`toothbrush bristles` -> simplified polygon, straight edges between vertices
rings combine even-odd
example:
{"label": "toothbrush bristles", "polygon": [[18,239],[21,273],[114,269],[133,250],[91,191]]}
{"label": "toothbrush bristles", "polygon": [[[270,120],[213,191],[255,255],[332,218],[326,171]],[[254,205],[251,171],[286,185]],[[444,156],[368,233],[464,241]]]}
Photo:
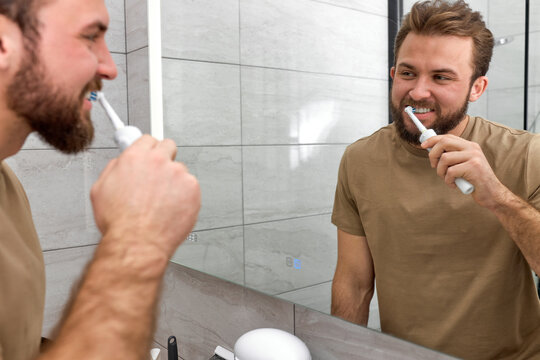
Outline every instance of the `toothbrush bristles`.
{"label": "toothbrush bristles", "polygon": [[90,99],[88,100],[92,101],[96,101],[97,99],[97,92],[93,91],[91,92],[90,93]]}

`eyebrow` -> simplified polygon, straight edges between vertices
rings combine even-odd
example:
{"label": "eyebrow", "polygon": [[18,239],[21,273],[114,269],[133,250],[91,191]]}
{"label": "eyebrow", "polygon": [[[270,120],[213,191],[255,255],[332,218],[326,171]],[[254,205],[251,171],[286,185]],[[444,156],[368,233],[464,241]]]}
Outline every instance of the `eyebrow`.
{"label": "eyebrow", "polygon": [[[431,72],[434,73],[445,73],[452,74],[457,76],[457,73],[453,70],[449,68],[439,68],[441,69],[436,69]],[[416,69],[413,65],[406,63],[399,63],[397,66],[398,68],[402,66],[408,68],[412,70],[416,70]]]}
{"label": "eyebrow", "polygon": [[82,29],[86,30],[97,29],[102,32],[106,32],[108,28],[109,27],[99,20],[97,20],[87,25]]}

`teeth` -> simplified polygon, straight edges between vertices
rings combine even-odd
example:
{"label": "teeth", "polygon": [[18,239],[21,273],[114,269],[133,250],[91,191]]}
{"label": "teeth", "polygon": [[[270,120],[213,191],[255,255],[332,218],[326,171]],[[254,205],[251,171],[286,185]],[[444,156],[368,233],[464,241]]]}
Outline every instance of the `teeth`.
{"label": "teeth", "polygon": [[427,108],[415,108],[415,111],[413,112],[418,113],[426,113],[431,111],[431,109]]}

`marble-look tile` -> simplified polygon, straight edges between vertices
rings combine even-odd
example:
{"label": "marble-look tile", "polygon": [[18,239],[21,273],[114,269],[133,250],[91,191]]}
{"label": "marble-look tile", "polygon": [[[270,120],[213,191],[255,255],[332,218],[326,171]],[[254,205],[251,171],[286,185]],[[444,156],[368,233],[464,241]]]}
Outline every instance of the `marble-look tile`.
{"label": "marble-look tile", "polygon": [[245,272],[246,286],[256,289],[265,293],[276,294],[332,280],[337,258],[337,251],[336,228],[330,221],[330,214],[272,222],[267,222],[244,227],[245,249]]}
{"label": "marble-look tile", "polygon": [[240,100],[240,73],[239,66],[166,59],[163,59],[163,66],[164,132],[165,137],[171,138],[176,141],[178,146],[209,145],[241,145]]}
{"label": "marble-look tile", "polygon": [[127,51],[128,53],[148,46],[148,25],[147,0],[125,0],[126,14],[126,35]]}
{"label": "marble-look tile", "polygon": [[125,19],[124,0],[105,0],[105,3],[108,9],[110,21],[107,33],[106,34],[106,41],[110,51],[113,52],[126,53]]}
{"label": "marble-look tile", "polygon": [[42,336],[49,338],[53,337],[54,331],[63,314],[64,308],[71,296],[74,285],[78,285],[81,276],[87,264],[93,256],[96,246],[87,246],[68,249],[48,251],[44,252],[44,257],[46,269],[46,295],[43,327]]}
{"label": "marble-look tile", "polygon": [[540,2],[536,1],[531,1],[529,7],[530,14],[529,18],[530,22],[529,27],[529,31],[534,32],[540,32]]}
{"label": "marble-look tile", "polygon": [[151,133],[150,104],[149,69],[148,47],[145,47],[141,49],[127,54],[128,84],[128,107],[130,124],[138,127],[144,133]]}
{"label": "marble-look tile", "polygon": [[244,219],[246,224],[327,213],[331,212],[334,197],[338,166],[346,145],[291,145],[289,146],[243,146],[243,157]]}
{"label": "marble-look tile", "polygon": [[22,150],[15,156],[8,159],[9,166],[15,171],[26,191],[31,205],[34,220],[43,250],[47,250],[94,244],[99,242],[101,236],[95,225],[89,194],[91,187],[109,160],[118,155],[118,149],[91,150],[78,155],[68,156],[53,150]]}
{"label": "marble-look tile", "polygon": [[239,60],[239,0],[222,0],[218,1],[208,0],[193,1],[189,0],[162,0],[162,51],[163,57],[233,63],[237,64]]}
{"label": "marble-look tile", "polygon": [[385,1],[371,0],[367,1],[349,0],[313,0],[315,1],[328,4],[357,10],[365,12],[379,15],[387,17],[388,11],[387,3]]}
{"label": "marble-look tile", "polygon": [[226,228],[194,232],[192,237],[194,240],[188,239],[178,248],[171,261],[214,276],[243,285],[244,281],[244,252],[243,227],[234,227],[232,228]]}
{"label": "marble-look tile", "polygon": [[491,90],[488,94],[489,107],[488,110],[488,119],[491,121],[497,122],[516,129],[523,129],[524,121],[524,92],[522,87],[518,88],[495,90]]}
{"label": "marble-look tile", "polygon": [[387,55],[387,18],[313,1],[305,0],[290,1],[286,0],[240,0],[241,44],[241,64],[287,69],[355,76],[386,80],[388,76]]}
{"label": "marble-look tile", "polygon": [[388,80],[376,80],[268,69],[243,67],[242,72],[242,136],[244,145],[259,144],[297,144],[320,143],[350,143],[373,132],[388,122]]}
{"label": "marble-look tile", "polygon": [[489,17],[488,26],[493,33],[495,38],[504,37],[511,35],[524,34],[525,30],[525,1],[517,0],[489,0]]}
{"label": "marble-look tile", "polygon": [[448,356],[381,333],[364,327],[359,326],[325,314],[296,305],[295,310],[295,335],[305,342],[311,353],[313,360],[331,360],[354,359],[362,360],[403,359],[417,360],[454,359]]}
{"label": "marble-look tile", "polygon": [[293,322],[293,304],[279,299],[267,296],[241,286],[224,281],[181,266],[177,264],[171,263],[166,274],[164,282],[164,289],[160,306],[160,314],[155,337],[156,341],[161,344],[166,344],[168,336],[175,335],[179,345],[180,356],[186,359],[207,359],[211,357],[216,346],[220,345],[228,349],[233,349],[234,344],[241,335],[250,330],[265,327],[278,328],[293,333],[294,329]]}
{"label": "marble-look tile", "polygon": [[241,152],[240,147],[179,147],[176,160],[186,164],[191,173],[197,177],[201,190],[202,204],[195,230],[210,229],[242,225],[242,175]]}
{"label": "marble-look tile", "polygon": [[[529,38],[529,86],[540,86],[540,30],[536,32],[531,32]],[[538,20],[537,21],[540,25],[540,20]]]}
{"label": "marble-look tile", "polygon": [[488,88],[491,90],[518,87],[524,87],[524,34],[520,35],[515,35],[513,41],[501,46],[497,46],[494,48],[493,55],[489,70],[487,75],[489,79],[489,83]]}
{"label": "marble-look tile", "polygon": [[311,286],[283,293],[276,295],[277,297],[306,307],[326,314],[330,314],[331,308],[331,294],[332,280],[324,283]]}
{"label": "marble-look tile", "polygon": [[[118,76],[115,80],[109,81],[103,81],[103,90],[109,102],[122,120],[127,121],[128,116],[126,78],[126,55],[120,54],[111,54],[117,66],[118,72]],[[116,147],[113,138],[114,130],[108,118],[100,105],[96,101],[93,105],[91,115],[95,130],[93,142],[89,148]],[[40,139],[36,133],[32,133],[27,139],[22,149],[52,149],[52,147]]]}

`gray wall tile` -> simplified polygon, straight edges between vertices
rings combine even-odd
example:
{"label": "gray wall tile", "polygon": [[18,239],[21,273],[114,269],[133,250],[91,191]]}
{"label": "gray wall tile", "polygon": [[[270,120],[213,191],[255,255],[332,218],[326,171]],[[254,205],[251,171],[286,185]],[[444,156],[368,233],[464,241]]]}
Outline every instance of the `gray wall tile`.
{"label": "gray wall tile", "polygon": [[228,227],[242,224],[242,177],[241,152],[240,147],[180,147],[176,159],[186,164],[192,174],[198,178],[201,190],[201,208],[195,230],[211,229],[221,227]]}
{"label": "gray wall tile", "polygon": [[150,107],[149,72],[148,48],[144,47],[127,55],[128,81],[128,98],[129,120],[130,124],[138,127],[144,133],[151,133]]}
{"label": "gray wall tile", "polygon": [[323,313],[330,314],[331,308],[331,294],[332,280],[324,283],[306,287],[276,295],[277,297],[306,307]]}
{"label": "gray wall tile", "polygon": [[517,87],[523,87],[524,83],[524,34],[519,35],[515,35],[513,41],[504,45],[495,47],[493,53],[493,57],[490,65],[490,69],[488,73],[489,83],[488,87],[490,90]]}
{"label": "gray wall tile", "polygon": [[240,108],[240,71],[238,66],[177,60],[163,59],[164,125],[164,135],[176,141],[178,146],[201,145],[240,145],[241,141]]}
{"label": "gray wall tile", "polygon": [[388,12],[387,9],[387,3],[383,1],[370,1],[348,0],[315,0],[315,1],[348,8],[379,15],[386,17]]}
{"label": "gray wall tile", "polygon": [[109,160],[119,154],[116,149],[102,150],[96,149],[74,156],[67,156],[53,150],[24,150],[8,160],[9,164],[16,173],[27,192],[32,209],[33,217],[43,250],[95,244],[99,241],[100,235],[95,225],[89,195],[91,187]]}
{"label": "gray wall tile", "polygon": [[381,16],[369,14],[307,0],[298,0],[293,2],[285,0],[241,0],[241,63],[249,65],[357,76],[378,79],[387,79],[388,75],[386,37],[387,39],[387,19]]}
{"label": "gray wall tile", "polygon": [[329,281],[333,278],[337,257],[336,227],[330,222],[330,214],[316,216],[244,226],[245,248],[246,286],[271,294],[275,294]]}
{"label": "gray wall tile", "polygon": [[338,165],[346,145],[292,145],[290,146],[243,146],[244,220],[246,224],[290,218],[331,212],[337,178]]}
{"label": "gray wall tile", "polygon": [[148,46],[148,37],[147,0],[125,0],[126,14],[126,34],[127,52],[129,53],[135,50]]}
{"label": "gray wall tile", "polygon": [[305,342],[310,350],[313,360],[320,360],[363,359],[367,360],[388,359],[409,359],[413,360],[430,359],[453,359],[445,355],[429,350],[390,336],[339,319],[304,307],[299,305],[295,305],[295,335]]}
{"label": "gray wall tile", "polygon": [[489,0],[489,19],[488,24],[490,29],[496,38],[510,35],[523,34],[525,30],[525,2],[520,0]]}
{"label": "gray wall tile", "polygon": [[106,0],[105,3],[108,9],[109,13],[110,21],[108,30],[106,34],[106,40],[110,51],[113,52],[126,53],[125,19],[124,0]]}
{"label": "gray wall tile", "polygon": [[388,111],[387,80],[374,80],[267,69],[243,67],[242,72],[242,133],[244,145],[257,144],[296,144],[319,143],[350,143],[373,132],[388,123]]}
{"label": "gray wall tile", "polygon": [[524,89],[522,87],[508,89],[492,90],[488,93],[489,108],[488,109],[488,119],[492,121],[497,122],[516,129],[523,129],[523,115],[524,111],[523,107],[524,95]]}
{"label": "gray wall tile", "polygon": [[241,286],[226,282],[190,269],[171,263],[166,274],[163,293],[160,308],[160,314],[155,337],[156,341],[161,344],[166,344],[168,336],[175,335],[179,344],[180,356],[185,359],[206,359],[211,357],[216,346],[220,345],[228,349],[233,349],[234,344],[241,335],[250,330],[265,327],[277,328],[294,333],[293,304],[285,301],[267,296]]}
{"label": "gray wall tile", "polygon": [[222,0],[218,1],[206,0],[193,1],[189,0],[162,0],[162,56],[167,57],[233,63],[237,64],[239,60],[239,31],[238,27],[239,17],[239,5],[238,0]]}
{"label": "gray wall tile", "polygon": [[89,262],[95,250],[95,246],[82,247],[60,250],[48,251],[44,253],[44,257],[46,269],[46,296],[44,318],[42,336],[49,338],[53,336],[54,330],[62,317],[65,305],[71,297],[73,287],[78,285],[80,277],[83,273],[87,263]]}
{"label": "gray wall tile", "polygon": [[205,273],[213,274],[217,277],[243,285],[244,283],[244,250],[243,227],[240,226],[231,228],[223,228],[215,230],[210,230],[194,232],[196,239],[195,241],[186,240],[178,249],[171,259],[174,262]]}

